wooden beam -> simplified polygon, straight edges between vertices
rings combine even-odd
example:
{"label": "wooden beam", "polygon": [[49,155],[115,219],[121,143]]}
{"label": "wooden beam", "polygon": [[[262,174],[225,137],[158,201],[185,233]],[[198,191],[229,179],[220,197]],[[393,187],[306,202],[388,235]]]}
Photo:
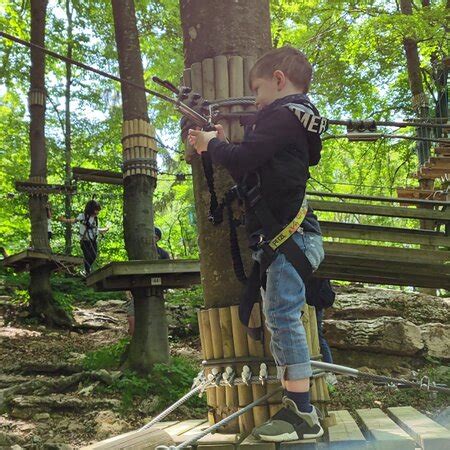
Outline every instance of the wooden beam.
{"label": "wooden beam", "polygon": [[427,230],[423,230],[370,225],[325,221],[321,221],[320,224],[323,235],[327,237],[366,240],[385,242],[417,244],[423,244],[437,246],[446,246],[450,247],[450,236],[447,236],[443,233]]}
{"label": "wooden beam", "polygon": [[73,179],[77,180],[110,184],[119,185],[123,185],[123,176],[121,172],[116,172],[105,170],[94,169],[79,167],[73,167],[72,169]]}
{"label": "wooden beam", "polygon": [[408,263],[415,262],[422,264],[430,264],[434,265],[438,263],[446,263],[450,262],[450,251],[430,250],[415,249],[381,246],[357,244],[352,244],[332,242],[324,242],[325,254],[340,256],[351,256],[377,260],[380,261],[392,261]]}
{"label": "wooden beam", "polygon": [[24,180],[26,181],[15,181],[15,187],[18,192],[23,192],[32,195],[64,194],[70,194],[72,195],[76,193],[76,187],[57,184],[50,184],[31,181]]}
{"label": "wooden beam", "polygon": [[65,268],[61,266],[77,266],[83,264],[83,259],[84,258],[60,254],[46,253],[28,249],[3,259],[1,262],[4,267],[10,267],[17,271],[27,271],[30,265],[37,266],[44,264],[48,264],[53,265],[57,268]]}
{"label": "wooden beam", "polygon": [[[417,188],[409,187],[411,188],[406,188],[396,187],[398,197],[405,199],[419,199],[428,200],[447,201],[447,196],[445,191],[441,190],[434,190]],[[407,204],[415,204],[412,202],[407,202]]]}
{"label": "wooden beam", "polygon": [[404,430],[415,439],[416,442],[421,446],[423,450],[441,450],[450,448],[450,431],[410,406],[404,406],[402,407],[392,407],[387,410],[389,416]]}
{"label": "wooden beam", "polygon": [[312,200],[307,203],[316,211],[325,211],[343,213],[369,215],[391,217],[401,218],[422,219],[434,220],[443,222],[450,221],[450,210],[440,211],[424,209],[417,209],[401,207],[383,206],[379,206],[355,203],[323,201]]}
{"label": "wooden beam", "polygon": [[419,199],[412,201],[408,201],[401,198],[393,197],[372,196],[353,194],[332,193],[328,192],[311,191],[307,191],[308,198],[312,196],[327,197],[343,199],[347,199],[362,200],[370,202],[400,203],[407,203],[419,205],[430,206],[439,206],[443,205],[450,206],[450,202],[446,201],[432,200]]}

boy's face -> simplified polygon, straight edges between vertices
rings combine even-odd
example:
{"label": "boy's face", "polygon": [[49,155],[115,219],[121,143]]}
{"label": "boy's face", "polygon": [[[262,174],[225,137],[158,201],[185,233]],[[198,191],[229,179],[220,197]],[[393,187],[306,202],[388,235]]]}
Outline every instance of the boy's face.
{"label": "boy's face", "polygon": [[256,98],[255,101],[257,109],[259,110],[269,105],[278,98],[278,89],[279,81],[275,76],[270,78],[256,78],[252,80],[251,84],[251,88],[254,93]]}

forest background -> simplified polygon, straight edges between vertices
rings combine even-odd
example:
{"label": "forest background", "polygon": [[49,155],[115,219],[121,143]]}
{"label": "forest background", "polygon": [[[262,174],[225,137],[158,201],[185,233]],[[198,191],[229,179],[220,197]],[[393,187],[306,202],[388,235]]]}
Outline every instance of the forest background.
{"label": "forest background", "polygon": [[[414,1],[414,15],[401,15],[397,1],[377,0],[368,1],[272,0],[271,5],[273,43],[275,47],[290,44],[303,50],[314,65],[314,75],[311,97],[323,115],[332,118],[368,118],[384,120],[413,118],[413,114],[403,43],[404,37],[411,37],[418,42],[423,76],[432,111],[438,98],[432,75],[436,69],[433,63],[448,54],[446,30],[446,1]],[[27,180],[29,172],[29,149],[27,95],[29,87],[29,50],[4,39],[0,42],[0,200],[0,244],[11,254],[29,246],[30,227],[26,196],[15,191],[14,180]],[[408,176],[417,168],[416,143],[412,141],[383,139],[373,143],[351,143],[343,139],[325,139],[321,164],[312,170],[309,189],[322,191],[395,196],[395,187],[415,184]],[[153,97],[148,97],[150,118],[156,129],[159,142],[158,169],[158,185],[154,195],[155,223],[163,232],[162,246],[176,258],[198,258],[196,222],[190,167],[184,162],[182,145],[179,135],[179,116],[171,106]],[[122,116],[119,84],[73,66],[72,71],[70,109],[71,141],[71,165],[119,172],[121,161],[121,132]],[[110,3],[86,0],[50,0],[48,9],[46,47],[65,56],[70,48],[73,58],[111,73],[119,74]],[[147,88],[159,90],[151,80],[153,74],[178,84],[184,66],[178,0],[135,0]],[[47,57],[46,80],[47,96],[46,131],[49,183],[65,184],[66,136],[66,66],[62,61]],[[126,259],[123,241],[122,216],[122,187],[78,182],[77,193],[72,200],[72,217],[81,212],[86,202],[94,196],[102,205],[100,224],[111,228],[102,241],[98,264]],[[27,1],[0,0],[0,29],[29,41],[29,5]],[[64,252],[64,225],[53,221],[53,252]],[[64,196],[55,194],[51,199],[54,218],[64,214]],[[414,134],[414,129],[390,129],[386,133]],[[80,253],[75,237],[71,249],[72,254]],[[329,134],[341,134],[346,131],[342,128],[330,129]],[[391,218],[379,218],[377,223],[390,224]]]}

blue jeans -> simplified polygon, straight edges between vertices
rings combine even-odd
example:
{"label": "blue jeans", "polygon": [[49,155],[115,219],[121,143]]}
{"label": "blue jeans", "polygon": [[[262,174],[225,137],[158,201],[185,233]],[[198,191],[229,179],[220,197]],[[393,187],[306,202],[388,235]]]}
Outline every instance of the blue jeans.
{"label": "blue jeans", "polygon": [[[262,290],[263,310],[267,327],[271,333],[270,347],[277,367],[277,374],[279,379],[296,380],[308,378],[312,375],[309,352],[304,328],[301,319],[301,312],[305,302],[305,285],[299,274],[287,260],[284,254],[280,253],[267,269],[267,279],[266,290]],[[324,253],[322,241],[322,236],[312,233],[305,233],[301,231],[295,233],[292,238],[299,247],[304,251],[314,270],[318,268],[324,257]],[[259,250],[253,253],[254,260],[260,261],[263,250]]]}
{"label": "blue jeans", "polygon": [[322,356],[322,360],[327,363],[333,363],[331,351],[328,343],[324,336],[323,329],[323,323],[324,309],[315,308],[317,323],[318,333],[320,348]]}

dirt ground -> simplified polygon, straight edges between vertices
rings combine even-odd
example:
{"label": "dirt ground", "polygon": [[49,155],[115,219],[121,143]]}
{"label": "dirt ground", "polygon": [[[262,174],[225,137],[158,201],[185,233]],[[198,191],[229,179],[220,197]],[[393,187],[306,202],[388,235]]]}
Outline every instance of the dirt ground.
{"label": "dirt ground", "polygon": [[[51,330],[41,326],[20,324],[19,320],[6,326],[3,315],[0,319],[0,449],[18,448],[37,449],[66,449],[75,448],[138,428],[146,423],[158,412],[154,410],[154,397],[140,399],[135,408],[122,410],[119,394],[104,388],[119,372],[102,370],[91,373],[84,372],[81,363],[85,354],[115,343],[127,336],[127,323],[124,305],[118,300],[102,302],[92,308],[77,308],[74,313],[80,328],[76,331]],[[396,405],[412,405],[434,418],[449,406],[449,397],[434,397],[425,392],[406,390],[393,390],[338,376],[339,384],[332,388],[330,410],[364,408],[362,407],[383,408]],[[200,357],[198,337],[171,343],[171,355],[184,355],[200,363]],[[194,418],[189,408],[182,408],[174,415],[166,420]]]}

